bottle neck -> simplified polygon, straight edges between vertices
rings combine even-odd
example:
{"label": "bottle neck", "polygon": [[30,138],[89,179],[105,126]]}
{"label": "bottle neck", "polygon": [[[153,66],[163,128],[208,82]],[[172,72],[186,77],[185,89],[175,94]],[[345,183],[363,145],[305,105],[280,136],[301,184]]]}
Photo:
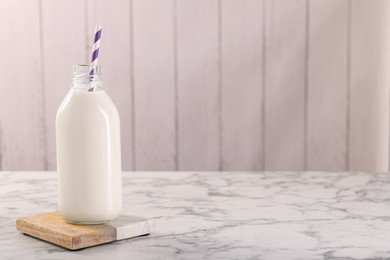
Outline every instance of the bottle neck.
{"label": "bottle neck", "polygon": [[101,73],[100,66],[96,65],[74,65],[73,67],[72,80],[73,85],[73,89],[77,90],[86,91],[97,91],[102,89],[101,77]]}

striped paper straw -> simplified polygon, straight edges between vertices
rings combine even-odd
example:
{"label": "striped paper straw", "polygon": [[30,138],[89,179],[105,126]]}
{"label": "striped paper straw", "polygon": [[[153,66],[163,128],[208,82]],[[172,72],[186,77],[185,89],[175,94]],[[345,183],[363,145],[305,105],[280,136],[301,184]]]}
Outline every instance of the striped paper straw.
{"label": "striped paper straw", "polygon": [[[99,53],[100,42],[102,30],[102,26],[98,25],[95,27],[94,42],[92,50],[92,56],[90,66],[96,66],[98,61]],[[94,67],[92,67],[91,71],[90,72],[90,76],[95,75],[95,71]],[[88,91],[94,91],[94,87],[92,84],[91,88],[88,89]]]}

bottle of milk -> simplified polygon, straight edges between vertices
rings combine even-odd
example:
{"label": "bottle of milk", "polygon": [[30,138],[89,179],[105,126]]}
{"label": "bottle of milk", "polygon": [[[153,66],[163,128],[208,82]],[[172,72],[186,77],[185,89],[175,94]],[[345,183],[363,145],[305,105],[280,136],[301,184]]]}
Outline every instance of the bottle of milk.
{"label": "bottle of milk", "polygon": [[[120,133],[120,121],[118,112],[113,102],[101,86],[100,73],[100,66],[84,65],[74,65],[73,70],[73,86],[58,109],[56,120],[57,162],[59,197],[59,211],[66,221],[76,224],[96,224],[105,223],[118,217],[122,207],[121,156]],[[91,76],[91,70],[95,70]]]}

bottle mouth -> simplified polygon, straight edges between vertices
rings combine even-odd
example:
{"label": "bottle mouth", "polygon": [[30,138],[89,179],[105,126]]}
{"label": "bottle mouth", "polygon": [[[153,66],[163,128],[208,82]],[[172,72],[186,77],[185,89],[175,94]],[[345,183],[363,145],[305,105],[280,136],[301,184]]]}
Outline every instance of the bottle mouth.
{"label": "bottle mouth", "polygon": [[101,76],[101,70],[100,65],[86,65],[82,64],[80,65],[73,65],[72,78],[89,78],[94,79],[92,78],[97,77]]}
{"label": "bottle mouth", "polygon": [[101,87],[101,70],[100,65],[99,65],[80,64],[82,65],[73,65],[72,74],[72,79],[74,88],[81,90],[89,89],[92,88],[96,90],[100,89]]}

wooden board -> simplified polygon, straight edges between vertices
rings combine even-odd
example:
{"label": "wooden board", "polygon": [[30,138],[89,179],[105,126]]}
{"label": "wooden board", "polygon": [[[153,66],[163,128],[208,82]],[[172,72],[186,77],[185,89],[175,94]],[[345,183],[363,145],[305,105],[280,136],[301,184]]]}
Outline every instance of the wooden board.
{"label": "wooden board", "polygon": [[262,132],[263,70],[263,2],[255,0],[245,1],[229,0],[221,2],[220,12],[221,40],[220,46],[221,50],[221,95],[222,131],[221,149],[222,157],[221,170],[263,170],[262,157]]}
{"label": "wooden board", "polygon": [[45,169],[45,149],[44,109],[44,104],[42,94],[44,90],[42,83],[41,44],[40,15],[38,7],[38,1],[15,1],[0,1],[0,33],[1,37],[0,48],[3,52],[1,56],[0,73],[0,115],[1,153],[0,158],[2,169],[13,170],[40,170]]}
{"label": "wooden board", "polygon": [[[44,90],[43,96],[45,105],[44,112],[46,140],[45,147],[40,147],[46,154],[46,166],[45,170],[56,170],[56,149],[55,124],[56,112],[72,85],[71,76],[73,64],[86,64],[86,51],[85,26],[79,26],[84,23],[85,3],[77,0],[65,1],[57,1],[46,0],[41,1],[42,39],[43,50],[42,55],[43,82]],[[51,18],[56,16],[56,20]],[[24,156],[29,154],[25,152]]]}
{"label": "wooden board", "polygon": [[57,211],[19,218],[16,221],[16,229],[21,232],[29,235],[69,249],[74,250],[102,244],[149,234],[152,230],[154,226],[153,220],[129,215],[122,215],[116,220],[107,224],[95,225],[74,225],[66,222]]}
{"label": "wooden board", "polygon": [[352,1],[351,7],[350,74],[350,134],[349,157],[350,165],[349,170],[354,171],[388,171],[389,155],[389,81],[390,77],[389,54],[390,35],[389,31],[390,17],[388,14],[390,10],[390,1],[360,1]]}
{"label": "wooden board", "polygon": [[346,158],[347,152],[346,147],[347,125],[347,66],[348,18],[348,1],[332,0],[323,0],[319,1],[309,1],[308,12],[308,53],[307,106],[307,166],[306,170],[338,171],[342,171],[346,170]]}
{"label": "wooden board", "polygon": [[87,3],[87,38],[88,36],[87,45],[88,43],[87,59],[89,62],[92,47],[95,25],[99,24],[103,25],[101,49],[99,53],[99,62],[102,68],[103,81],[103,87],[112,99],[116,106],[120,115],[121,123],[121,136],[122,166],[124,170],[134,170],[133,159],[133,142],[132,138],[133,124],[133,110],[134,106],[132,92],[132,70],[131,51],[132,41],[130,17],[131,7],[131,3],[126,0],[114,1],[110,2],[102,0],[89,0]]}
{"label": "wooden board", "polygon": [[162,1],[144,0],[132,1],[132,15],[133,61],[133,72],[134,96],[135,100],[134,109],[135,116],[134,121],[135,130],[134,134],[135,146],[135,170],[175,170],[175,137],[174,62],[173,5],[173,0]]}
{"label": "wooden board", "polygon": [[214,0],[191,0],[187,1],[177,1],[175,12],[176,22],[176,40],[177,82],[178,152],[178,170],[202,170],[218,170],[220,161],[219,142],[219,88],[218,65],[218,2]]}
{"label": "wooden board", "polygon": [[[265,103],[264,121],[265,137],[264,143],[265,147],[264,152],[264,169],[271,170],[304,170],[305,104],[305,50],[306,46],[305,39],[305,16],[306,8],[305,1],[301,0],[294,0],[288,1],[282,0],[266,1],[265,24],[265,73],[264,77]],[[290,47],[285,47],[287,42]]]}

